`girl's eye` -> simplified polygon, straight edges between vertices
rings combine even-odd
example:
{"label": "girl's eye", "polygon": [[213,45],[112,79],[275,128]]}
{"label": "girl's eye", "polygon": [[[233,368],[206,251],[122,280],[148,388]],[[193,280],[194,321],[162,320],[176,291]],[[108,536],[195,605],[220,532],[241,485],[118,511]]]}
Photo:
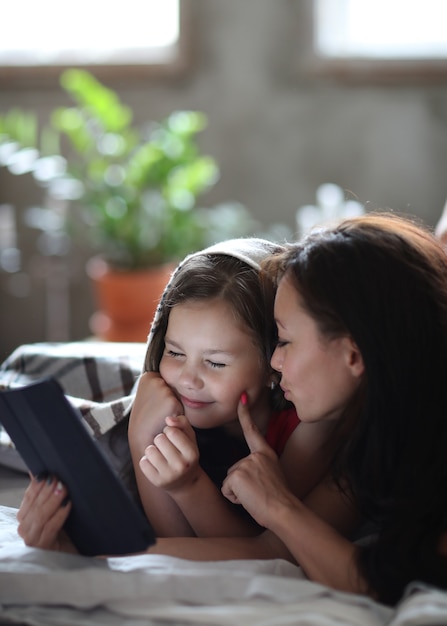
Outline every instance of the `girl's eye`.
{"label": "girl's eye", "polygon": [[209,360],[207,361],[211,368],[215,368],[218,369],[226,367],[226,364],[224,363],[214,362]]}
{"label": "girl's eye", "polygon": [[168,356],[175,358],[185,356],[182,353],[176,352],[172,350],[168,350],[167,353]]}

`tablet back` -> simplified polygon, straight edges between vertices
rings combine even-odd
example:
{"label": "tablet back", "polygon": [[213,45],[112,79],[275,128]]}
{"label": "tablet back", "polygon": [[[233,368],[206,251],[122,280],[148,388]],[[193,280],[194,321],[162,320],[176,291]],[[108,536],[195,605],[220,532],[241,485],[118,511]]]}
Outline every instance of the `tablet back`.
{"label": "tablet back", "polygon": [[77,410],[67,400],[59,383],[50,378],[25,386],[0,392],[0,421],[33,475],[44,473],[58,477],[67,487],[72,504],[72,509],[64,527],[79,552],[84,555],[116,555],[142,552],[155,542],[154,532],[147,519],[134,502],[111,466],[110,462],[86,429]]}

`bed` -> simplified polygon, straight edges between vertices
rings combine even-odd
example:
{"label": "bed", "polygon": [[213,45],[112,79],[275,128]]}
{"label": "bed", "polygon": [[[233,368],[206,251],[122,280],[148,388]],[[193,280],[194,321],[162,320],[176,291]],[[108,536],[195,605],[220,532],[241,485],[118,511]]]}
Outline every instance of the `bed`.
{"label": "bed", "polygon": [[[415,582],[409,586],[401,602],[393,609],[360,595],[341,593],[307,580],[300,568],[281,560],[257,561],[229,561],[202,563],[157,555],[140,555],[102,559],[50,552],[26,547],[17,534],[16,508],[0,505],[0,624],[23,624],[36,626],[105,625],[227,625],[231,624],[331,626],[414,626],[447,625],[447,592]],[[50,375],[58,379],[71,402],[80,409],[89,432],[107,449],[107,430],[120,420],[130,403],[145,351],[145,344],[114,344],[98,342],[74,342],[61,344],[40,343],[21,346],[0,366],[0,386],[4,388],[22,385]],[[26,469],[5,434],[0,435],[0,463],[19,471]]]}

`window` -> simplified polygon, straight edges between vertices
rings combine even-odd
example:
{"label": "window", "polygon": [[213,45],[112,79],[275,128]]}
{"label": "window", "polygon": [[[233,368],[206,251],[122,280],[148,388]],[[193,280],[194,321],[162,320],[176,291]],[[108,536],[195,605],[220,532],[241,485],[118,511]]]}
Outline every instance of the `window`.
{"label": "window", "polygon": [[[57,0],[22,0],[22,2],[7,2],[2,8],[2,35],[0,39],[0,77],[13,79],[59,75],[63,68],[76,66],[94,70],[97,75],[105,72],[123,76],[137,72],[172,73],[184,67],[189,54],[186,47],[188,0],[127,0],[122,4],[111,3],[107,0],[79,0],[75,3],[65,4]],[[5,24],[20,24],[19,28],[5,28]]]}
{"label": "window", "polygon": [[306,60],[309,70],[319,73],[325,73],[348,79],[374,78],[396,80],[430,80],[447,76],[447,2],[443,0],[426,0],[422,2],[403,0],[314,0],[312,17],[313,23],[312,53]]}

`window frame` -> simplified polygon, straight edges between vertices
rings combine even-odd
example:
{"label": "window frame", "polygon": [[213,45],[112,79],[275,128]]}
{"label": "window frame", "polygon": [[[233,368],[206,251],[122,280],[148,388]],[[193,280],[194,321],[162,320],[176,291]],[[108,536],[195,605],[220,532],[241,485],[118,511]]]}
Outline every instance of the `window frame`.
{"label": "window frame", "polygon": [[444,82],[447,77],[447,59],[425,57],[421,58],[398,58],[390,57],[386,58],[366,57],[330,57],[318,53],[317,48],[315,4],[313,0],[297,0],[302,3],[301,10],[301,25],[298,30],[301,41],[297,55],[296,65],[299,75],[314,78],[330,79],[340,82],[348,83],[411,84],[430,83],[434,84]]}
{"label": "window frame", "polygon": [[176,47],[177,51],[173,60],[161,61],[154,56],[154,62],[135,64],[78,64],[22,66],[12,66],[0,65],[0,86],[5,87],[53,87],[58,84],[60,75],[67,69],[74,67],[87,70],[93,74],[100,80],[138,81],[149,78],[154,79],[165,79],[178,77],[183,75],[190,69],[192,62],[193,0],[179,0],[179,39]]}

